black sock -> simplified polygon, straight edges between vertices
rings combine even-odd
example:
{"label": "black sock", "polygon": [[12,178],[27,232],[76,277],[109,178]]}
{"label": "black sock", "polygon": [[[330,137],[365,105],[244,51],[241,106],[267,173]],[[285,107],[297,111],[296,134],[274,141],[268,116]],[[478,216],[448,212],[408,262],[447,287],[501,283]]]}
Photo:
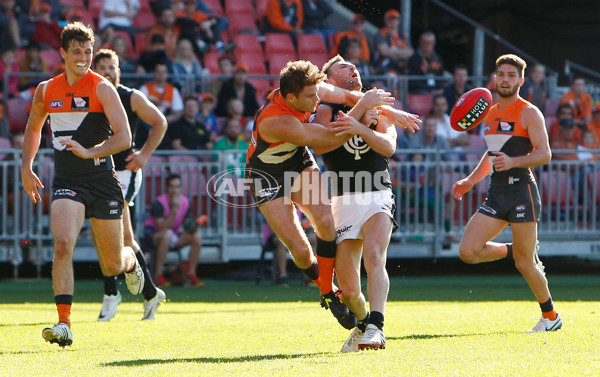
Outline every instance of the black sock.
{"label": "black sock", "polygon": [[363,319],[358,321],[357,327],[363,332],[367,331],[366,330],[366,327],[369,322],[370,314],[368,311],[367,314],[365,318]]}
{"label": "black sock", "polygon": [[145,300],[149,300],[155,297],[157,292],[154,284],[148,270],[143,252],[139,249],[135,254],[139,264],[142,269],[144,276],[144,286],[142,292]]}
{"label": "black sock", "polygon": [[549,312],[553,310],[553,303],[552,298],[549,298],[546,302],[542,303],[539,303],[541,310],[544,314],[544,312]]}
{"label": "black sock", "polygon": [[514,259],[513,256],[513,244],[511,243],[506,243],[507,249],[507,254],[506,258],[509,259]]}
{"label": "black sock", "polygon": [[318,237],[316,239],[316,249],[315,251],[318,256],[326,258],[335,258],[336,254],[337,246],[336,239],[329,241],[324,240]]}
{"label": "black sock", "polygon": [[377,311],[373,311],[370,313],[369,320],[369,324],[373,324],[374,325],[381,330],[383,329],[384,321],[384,317],[383,313]]}
{"label": "black sock", "polygon": [[318,279],[319,277],[319,272],[318,265],[317,263],[313,263],[310,267],[305,269],[301,269],[301,270],[309,279],[313,281]]}
{"label": "black sock", "polygon": [[60,305],[58,304],[68,305],[72,305],[73,297],[73,295],[66,294],[62,294],[60,295],[56,295],[55,298],[55,304]]}
{"label": "black sock", "polygon": [[117,276],[104,276],[104,294],[108,296],[115,296],[118,294],[117,285]]}

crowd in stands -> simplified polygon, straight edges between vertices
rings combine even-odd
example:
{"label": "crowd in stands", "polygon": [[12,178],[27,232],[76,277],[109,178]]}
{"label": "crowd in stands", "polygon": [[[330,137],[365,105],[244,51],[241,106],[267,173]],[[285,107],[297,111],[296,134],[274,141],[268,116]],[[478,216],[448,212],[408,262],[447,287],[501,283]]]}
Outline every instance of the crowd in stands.
{"label": "crowd in stands", "polygon": [[[427,30],[417,37],[418,45],[413,48],[410,37],[402,32],[402,15],[395,9],[383,11],[381,27],[372,38],[365,33],[366,18],[356,13],[346,27],[330,20],[335,11],[330,2],[319,0],[115,0],[1,0],[0,5],[0,85],[6,72],[23,72],[31,75],[8,78],[7,91],[0,92],[0,104],[14,97],[30,101],[34,88],[40,81],[62,69],[58,52],[61,29],[67,22],[78,20],[92,25],[96,32],[96,48],[109,47],[119,55],[123,84],[141,89],[167,116],[170,129],[159,149],[199,149],[244,147],[249,141],[254,115],[270,89],[277,86],[277,82],[251,76],[277,72],[289,59],[306,58],[320,65],[336,54],[353,63],[363,77],[375,75],[410,75],[408,109],[432,120],[417,138],[399,131],[398,147],[410,147],[466,149],[483,144],[479,127],[467,133],[458,133],[450,127],[448,115],[457,99],[470,89],[467,66],[461,63],[448,68],[436,47],[436,34]],[[574,78],[570,91],[560,100],[560,106],[545,104],[550,101],[542,64],[531,64],[520,94],[540,109],[546,117],[552,148],[595,148],[600,137],[600,107],[594,107],[583,77]],[[148,128],[141,126],[135,140],[138,145],[144,142]],[[203,93],[193,89],[202,88],[203,78],[212,75],[208,92]],[[385,87],[385,82],[365,79],[364,87]],[[152,79],[143,84],[136,75],[152,75]],[[23,131],[19,127],[9,124],[11,132]],[[555,158],[577,158],[574,154]],[[196,85],[187,85],[190,76]],[[3,108],[0,117],[7,115]]]}

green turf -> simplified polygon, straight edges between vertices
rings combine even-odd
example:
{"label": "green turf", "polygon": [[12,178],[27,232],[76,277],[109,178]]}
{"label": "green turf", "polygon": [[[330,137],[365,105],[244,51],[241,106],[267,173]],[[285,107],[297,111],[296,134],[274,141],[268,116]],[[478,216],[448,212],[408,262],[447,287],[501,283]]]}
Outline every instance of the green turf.
{"label": "green turf", "polygon": [[551,376],[600,375],[600,276],[550,276],[551,289],[565,324],[563,329],[555,333],[531,334],[526,333],[538,320],[539,308],[521,277],[469,277],[394,278],[387,308],[385,330],[388,342],[386,350],[344,354],[339,351],[349,332],[341,328],[329,313],[319,307],[317,288],[294,285],[288,288],[274,287],[266,283],[207,280],[205,288],[166,288],[169,301],[160,307],[155,321],[140,321],[143,305],[121,287],[125,300],[119,307],[117,316],[108,323],[97,323],[96,318],[101,307],[102,281],[77,281],[75,300],[72,312],[74,343],[65,349],[43,342],[40,330],[56,321],[50,281],[0,282],[0,376],[235,376]]}

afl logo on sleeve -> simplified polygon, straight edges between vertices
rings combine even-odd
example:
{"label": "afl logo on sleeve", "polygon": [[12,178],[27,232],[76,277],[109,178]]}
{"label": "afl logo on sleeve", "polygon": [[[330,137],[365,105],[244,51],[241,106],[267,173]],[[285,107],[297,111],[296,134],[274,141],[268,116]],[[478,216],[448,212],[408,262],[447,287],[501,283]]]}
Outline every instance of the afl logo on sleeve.
{"label": "afl logo on sleeve", "polygon": [[71,111],[89,111],[89,97],[73,97],[72,100],[71,107]]}

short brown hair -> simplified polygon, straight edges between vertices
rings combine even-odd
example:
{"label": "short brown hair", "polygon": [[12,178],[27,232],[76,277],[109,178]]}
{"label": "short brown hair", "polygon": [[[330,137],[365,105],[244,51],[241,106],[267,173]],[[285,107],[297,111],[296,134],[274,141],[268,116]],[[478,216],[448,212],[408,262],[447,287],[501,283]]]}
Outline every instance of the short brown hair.
{"label": "short brown hair", "polygon": [[73,22],[64,27],[61,36],[61,46],[66,52],[73,41],[77,42],[82,43],[89,41],[93,47],[95,39],[93,31],[91,27],[87,26],[80,22]]}
{"label": "short brown hair", "polygon": [[117,62],[117,68],[119,65],[119,60],[118,56],[114,50],[108,49],[100,49],[96,54],[93,60],[93,62],[94,68],[100,60],[107,58],[114,60]]}
{"label": "short brown hair", "polygon": [[317,85],[324,80],[325,76],[316,65],[308,61],[302,60],[288,62],[284,68],[280,71],[280,92],[284,97],[291,93],[297,96],[306,86]]}
{"label": "short brown hair", "polygon": [[345,62],[344,58],[342,57],[338,54],[325,63],[322,68],[322,72],[329,77],[328,73],[332,66],[339,62]]}
{"label": "short brown hair", "polygon": [[496,61],[496,73],[499,66],[504,64],[508,64],[513,66],[517,68],[519,72],[519,78],[524,77],[524,72],[527,65],[525,61],[517,55],[511,54],[507,54],[499,57]]}

